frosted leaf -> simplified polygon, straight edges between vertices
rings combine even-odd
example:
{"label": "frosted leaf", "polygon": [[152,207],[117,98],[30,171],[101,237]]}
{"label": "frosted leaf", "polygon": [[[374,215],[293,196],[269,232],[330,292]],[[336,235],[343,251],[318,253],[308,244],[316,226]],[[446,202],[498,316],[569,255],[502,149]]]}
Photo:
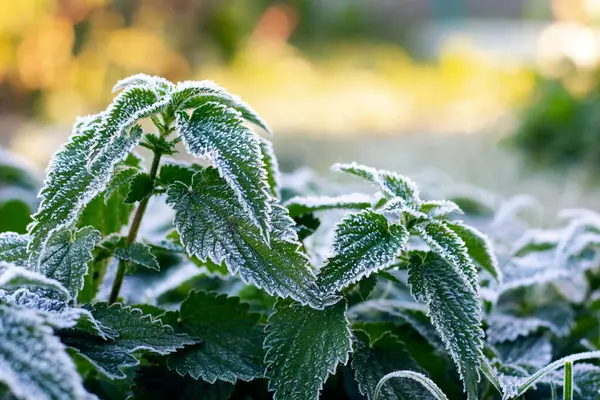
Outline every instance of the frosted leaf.
{"label": "frosted leaf", "polygon": [[521,194],[513,197],[502,203],[495,214],[492,225],[500,227],[505,224],[519,220],[523,220],[535,224],[541,222],[543,208],[540,202],[535,197]]}
{"label": "frosted leaf", "polygon": [[286,201],[284,205],[288,208],[290,215],[294,217],[304,214],[320,211],[340,209],[355,209],[359,210],[371,207],[374,199],[372,196],[361,193],[353,193],[333,197],[325,196],[303,197],[294,197]]}
{"label": "frosted leaf", "polygon": [[114,151],[116,138],[127,139],[127,131],[134,126],[138,120],[149,117],[163,110],[170,101],[170,95],[160,96],[153,87],[147,86],[131,86],[118,94],[102,115],[101,120],[97,127],[96,133],[93,138],[90,153],[92,157],[88,157],[88,168],[91,170],[94,163],[98,162],[105,153]]}
{"label": "frosted leaf", "polygon": [[446,226],[459,236],[465,243],[469,256],[486,270],[497,281],[501,281],[501,272],[499,268],[498,261],[490,241],[486,235],[472,227],[460,222],[446,222]]}
{"label": "frosted leaf", "polygon": [[28,226],[28,231],[32,238],[28,249],[34,252],[32,260],[37,267],[37,257],[48,239],[53,233],[64,227],[69,227],[74,225],[85,207],[99,194],[105,190],[112,176],[116,164],[125,159],[138,142],[141,136],[141,128],[134,129],[130,135],[118,137],[106,152],[88,168],[86,161],[99,119],[98,115],[76,123],[74,133],[64,147],[55,154],[47,170],[47,176],[39,195],[42,199],[37,213],[33,215],[33,222]]}
{"label": "frosted leaf", "polygon": [[69,292],[60,283],[53,279],[48,278],[40,274],[9,263],[0,262],[0,289],[10,290],[28,287],[42,288],[54,291],[62,296],[66,300],[70,299]]}
{"label": "frosted leaf", "polygon": [[151,249],[148,245],[138,242],[134,242],[123,248],[119,248],[115,250],[114,256],[121,260],[127,261],[139,266],[158,271],[160,270],[160,266],[156,257],[151,251]]}
{"label": "frosted leaf", "polygon": [[564,229],[530,229],[523,234],[515,243],[510,253],[515,256],[522,256],[531,252],[551,249],[556,247],[564,235]]}
{"label": "frosted leaf", "polygon": [[423,304],[406,301],[379,299],[375,299],[362,302],[349,308],[347,315],[353,321],[376,322],[391,322],[395,324],[408,324],[420,335],[428,341],[431,346],[442,352],[446,349],[437,332],[426,315],[427,309]]}
{"label": "frosted leaf", "polygon": [[267,336],[264,343],[266,369],[265,374],[269,381],[269,390],[274,392],[273,400],[317,400],[324,383],[330,374],[335,373],[337,366],[348,362],[348,356],[352,349],[351,333],[349,329],[349,322],[345,316],[346,304],[343,300],[323,310],[317,310],[284,300],[277,303],[274,311],[269,318],[265,332]]}
{"label": "frosted leaf", "polygon": [[469,399],[477,399],[477,384],[479,380],[479,374],[478,370],[482,354],[482,344],[483,332],[481,326],[481,313],[477,289],[473,287],[466,277],[448,262],[437,254],[429,252],[425,255],[423,260],[419,254],[415,254],[411,257],[408,267],[408,282],[414,297],[426,303],[428,307],[430,319],[446,346],[448,352],[456,365]]}
{"label": "frosted leaf", "polygon": [[[354,351],[351,357],[351,366],[354,371],[359,390],[368,400],[372,400],[375,389],[380,379],[387,374],[399,370],[423,371],[411,356],[404,343],[388,331],[372,343],[366,332],[359,330],[354,330]],[[410,380],[393,380],[384,385],[380,393],[383,398],[389,400],[395,400],[434,399],[430,392],[417,382]]]}
{"label": "frosted leaf", "polygon": [[267,180],[269,184],[270,192],[271,195],[276,198],[281,198],[280,188],[281,174],[280,174],[278,161],[275,155],[272,143],[264,138],[260,138],[260,145],[264,162],[266,167],[267,175]]}
{"label": "frosted leaf", "polygon": [[97,303],[86,307],[96,320],[104,326],[118,333],[117,337],[107,340],[101,340],[93,335],[78,334],[72,335],[65,334],[62,339],[65,344],[76,349],[83,356],[87,359],[101,372],[113,379],[120,379],[125,378],[125,374],[119,369],[123,366],[134,366],[139,363],[132,353],[141,352],[147,352],[161,355],[165,355],[176,351],[186,345],[195,343],[186,335],[175,333],[171,327],[158,320],[154,320],[150,315],[143,315],[141,310],[123,306],[117,303],[110,306],[105,303]]}
{"label": "frosted leaf", "polygon": [[332,166],[332,170],[337,171],[341,171],[355,175],[367,180],[377,186],[387,198],[401,197],[409,205],[419,205],[420,203],[418,188],[414,182],[408,178],[391,171],[381,170],[354,163],[347,164],[337,163]]}
{"label": "frosted leaf", "polygon": [[427,223],[414,227],[414,232],[423,239],[433,252],[453,266],[457,272],[463,275],[471,285],[474,291],[478,291],[478,278],[477,271],[471,260],[465,243],[461,237],[450,228],[446,223],[435,220],[429,220]]}
{"label": "frosted leaf", "polygon": [[293,229],[293,222],[287,215],[287,211],[280,207],[272,207],[273,231],[268,245],[258,229],[250,224],[233,191],[214,168],[208,168],[194,175],[191,187],[178,182],[169,186],[167,193],[167,201],[175,210],[175,225],[181,236],[181,241],[189,255],[196,256],[203,262],[210,258],[216,265],[225,262],[230,273],[239,275],[246,282],[256,285],[272,295],[292,298],[302,303],[321,308],[326,304],[317,286],[306,255],[299,251],[299,243]]}
{"label": "frosted leaf", "polygon": [[0,382],[7,387],[14,397],[27,400],[82,399],[90,397],[85,390],[81,378],[59,339],[53,335],[51,328],[45,325],[43,319],[37,316],[33,312],[0,304]]}
{"label": "frosted leaf", "polygon": [[540,335],[535,335],[527,337],[520,337],[514,340],[496,344],[494,347],[501,359],[503,364],[517,365],[524,367],[542,368],[552,361],[552,345],[547,337]]}
{"label": "frosted leaf", "polygon": [[205,80],[203,81],[187,81],[179,82],[173,90],[171,108],[175,111],[200,107],[208,102],[212,102],[220,104],[229,108],[232,108],[242,114],[243,118],[259,126],[267,132],[272,133],[267,123],[246,103],[237,96],[229,94],[227,91],[212,81]]}
{"label": "frosted leaf", "polygon": [[83,288],[85,274],[87,275],[90,263],[93,259],[92,251],[101,238],[101,234],[89,226],[73,232],[65,229],[58,231],[49,239],[45,248],[40,257],[39,271],[46,276],[56,280],[62,284],[69,292],[73,298],[77,298],[77,292]]}
{"label": "frosted leaf", "polygon": [[30,238],[28,235],[24,235],[12,232],[4,232],[0,234],[0,261],[11,263],[21,267],[27,267],[29,255],[27,251],[27,246],[29,242]]}
{"label": "frosted leaf", "polygon": [[154,180],[149,174],[144,172],[140,172],[131,179],[129,183],[129,190],[125,199],[124,198],[124,202],[129,204],[133,203],[138,202],[149,197],[153,194],[154,188]]}
{"label": "frosted leaf", "polygon": [[140,86],[144,87],[146,86],[156,88],[164,93],[170,91],[175,86],[171,82],[164,78],[157,76],[152,76],[145,74],[141,73],[130,76],[119,81],[115,84],[112,90],[113,94],[115,92],[133,87]]}
{"label": "frosted leaf", "polygon": [[157,179],[160,185],[168,186],[169,185],[176,182],[181,182],[187,185],[191,183],[193,175],[199,170],[198,166],[196,165],[181,164],[173,160],[168,160],[161,165],[159,175]]}
{"label": "frosted leaf", "polygon": [[455,203],[451,201],[447,200],[431,200],[422,202],[420,207],[420,211],[426,214],[431,218],[435,218],[442,217],[446,216],[452,213],[456,213],[463,214],[463,213],[459,206]]}
{"label": "frosted leaf", "polygon": [[317,283],[326,293],[336,292],[392,264],[401,251],[405,249],[409,234],[405,227],[401,225],[389,224],[387,220],[383,215],[371,210],[365,210],[359,213],[349,215],[342,220],[336,228],[333,246],[333,254],[321,269],[318,276]]}
{"label": "frosted leaf", "polygon": [[129,185],[131,181],[136,175],[138,172],[137,168],[128,167],[121,170],[117,172],[111,180],[104,194],[104,203],[108,204],[109,199],[124,185]]}
{"label": "frosted leaf", "polygon": [[217,169],[220,175],[231,187],[251,222],[261,229],[266,238],[270,232],[269,217],[271,199],[266,166],[263,161],[259,137],[243,124],[243,120],[238,112],[217,103],[210,102],[202,105],[195,109],[190,117],[184,112],[178,112],[176,125],[178,133],[182,138],[188,152],[194,156],[208,159]]}
{"label": "frosted leaf", "polygon": [[578,363],[573,366],[573,375],[574,383],[579,391],[579,395],[584,399],[592,399],[600,393],[600,367],[594,365],[583,363]]}
{"label": "frosted leaf", "polygon": [[259,324],[260,315],[249,312],[248,304],[240,302],[239,298],[208,292],[200,292],[192,291],[182,304],[179,312],[168,312],[161,320],[174,327],[178,332],[185,333],[197,339],[199,343],[185,348],[168,357],[168,367],[175,370],[182,375],[189,375],[195,379],[202,379],[213,384],[217,380],[235,383],[238,378],[247,381],[264,376],[263,355],[264,325]]}

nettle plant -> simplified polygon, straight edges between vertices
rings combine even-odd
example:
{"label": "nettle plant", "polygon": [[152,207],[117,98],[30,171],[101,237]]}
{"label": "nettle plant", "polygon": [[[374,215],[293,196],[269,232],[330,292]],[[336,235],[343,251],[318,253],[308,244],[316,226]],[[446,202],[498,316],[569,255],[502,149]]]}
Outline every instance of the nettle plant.
{"label": "nettle plant", "polygon": [[[246,103],[209,81],[173,83],[161,78],[138,74],[116,84],[119,93],[106,111],[76,121],[69,141],[53,157],[39,195],[41,202],[25,234],[0,233],[0,392],[3,397],[23,399],[137,398],[258,399],[474,399],[545,398],[563,388],[564,399],[599,393],[600,367],[575,361],[599,357],[594,350],[600,338],[588,336],[585,326],[598,326],[598,317],[587,308],[594,298],[588,286],[585,298],[553,304],[554,281],[575,276],[592,283],[590,272],[598,265],[593,248],[599,243],[600,225],[575,223],[553,235],[545,231],[530,231],[512,252],[495,253],[488,238],[477,229],[452,217],[462,212],[454,201],[422,199],[414,182],[398,174],[354,164],[337,164],[333,169],[363,178],[376,192],[314,197],[282,185],[271,143],[249,128],[248,121],[269,132],[269,127]],[[187,164],[167,158],[177,153],[179,143],[204,164]],[[144,229],[142,220],[157,220],[166,210],[171,222],[152,231]],[[148,171],[134,150],[139,146],[153,154]],[[154,132],[146,132],[139,123],[142,119]],[[580,316],[585,328],[573,328]],[[557,268],[547,271],[549,258]]]}

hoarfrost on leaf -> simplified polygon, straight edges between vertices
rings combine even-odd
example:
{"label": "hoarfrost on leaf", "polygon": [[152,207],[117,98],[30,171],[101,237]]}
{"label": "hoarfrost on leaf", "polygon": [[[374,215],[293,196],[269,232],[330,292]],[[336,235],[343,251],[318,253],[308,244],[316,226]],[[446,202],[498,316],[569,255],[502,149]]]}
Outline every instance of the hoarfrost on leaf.
{"label": "hoarfrost on leaf", "polygon": [[30,238],[28,235],[24,235],[12,232],[4,232],[0,234],[0,261],[11,263],[21,267],[27,267],[29,255],[28,256],[27,248]]}
{"label": "hoarfrost on leaf", "polygon": [[295,217],[304,214],[320,211],[340,209],[357,209],[359,210],[371,207],[375,197],[361,193],[352,193],[343,195],[330,197],[326,196],[304,197],[294,197],[286,201],[284,205],[288,208],[291,216]]}
{"label": "hoarfrost on leaf", "polygon": [[116,248],[114,255],[115,257],[121,260],[127,261],[139,266],[158,271],[160,270],[160,266],[156,257],[152,252],[150,246],[143,243],[135,242],[123,248]]}

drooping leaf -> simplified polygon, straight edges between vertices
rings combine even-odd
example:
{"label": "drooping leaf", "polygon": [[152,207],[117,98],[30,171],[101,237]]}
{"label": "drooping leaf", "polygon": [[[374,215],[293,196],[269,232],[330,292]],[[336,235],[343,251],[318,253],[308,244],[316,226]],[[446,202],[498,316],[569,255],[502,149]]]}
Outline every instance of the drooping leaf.
{"label": "drooping leaf", "polygon": [[218,265],[224,262],[232,274],[239,274],[244,281],[256,285],[272,295],[292,298],[304,304],[310,304],[316,307],[324,307],[324,301],[317,286],[306,255],[298,250],[299,245],[292,221],[282,207],[273,207],[271,213],[273,228],[270,244],[266,243],[257,228],[250,224],[233,191],[212,167],[195,174],[191,187],[177,182],[170,186],[167,192],[167,201],[175,210],[175,225],[181,236],[181,240],[188,254],[197,256],[202,261],[210,259]]}
{"label": "drooping leaf", "polygon": [[337,209],[354,209],[359,210],[371,207],[374,200],[373,196],[360,193],[351,194],[329,197],[325,196],[313,197],[294,197],[286,201],[285,205],[288,209],[292,217],[314,212]]}
{"label": "drooping leaf", "polygon": [[51,328],[45,325],[43,319],[37,316],[34,312],[6,305],[0,302],[0,383],[6,386],[11,394],[18,399],[34,400],[59,399],[83,399],[89,397],[83,386],[82,380],[68,354],[58,338],[54,336]]}
{"label": "drooping leaf", "polygon": [[0,261],[11,263],[21,267],[27,267],[29,255],[26,249],[30,239],[28,235],[24,235],[11,232],[0,233]]}
{"label": "drooping leaf", "polygon": [[264,162],[266,167],[267,175],[267,180],[269,184],[270,194],[276,198],[280,198],[280,174],[278,161],[274,153],[273,144],[269,141],[261,137],[260,141],[260,145]]}
{"label": "drooping leaf", "polygon": [[262,159],[260,141],[257,135],[244,125],[244,121],[239,113],[232,109],[217,103],[208,102],[195,109],[191,116],[184,112],[178,112],[177,117],[176,128],[184,143],[188,152],[196,156],[210,160],[217,169],[220,175],[230,186],[250,221],[262,230],[263,235],[268,235],[271,229],[270,224],[270,208],[271,198],[266,167]]}
{"label": "drooping leaf", "polygon": [[86,162],[90,147],[101,116],[94,116],[76,123],[73,134],[65,146],[55,154],[50,164],[44,186],[40,192],[41,204],[28,229],[32,239],[29,245],[29,251],[41,251],[46,242],[51,235],[62,228],[74,225],[86,205],[105,189],[112,175],[115,165],[126,157],[138,141],[141,135],[141,129],[135,127],[128,135],[117,138],[107,151],[94,163],[88,167]]}
{"label": "drooping leaf", "polygon": [[185,348],[169,356],[168,365],[182,375],[189,375],[195,379],[202,379],[213,384],[217,380],[233,383],[238,379],[249,380],[264,376],[263,355],[264,325],[257,324],[260,318],[259,314],[250,313],[248,304],[242,303],[235,297],[229,297],[211,292],[200,292],[192,291],[182,304],[180,312],[169,312],[161,319],[178,331],[199,339],[199,343]]}
{"label": "drooping leaf", "polygon": [[84,277],[88,272],[89,264],[93,258],[92,251],[101,238],[101,236],[99,232],[90,227],[86,227],[73,232],[65,229],[56,232],[49,240],[45,248],[40,257],[39,271],[46,276],[56,280],[62,284],[68,290],[72,297],[76,298],[78,291],[83,288],[84,281]]}
{"label": "drooping leaf", "polygon": [[192,81],[179,82],[173,92],[171,106],[175,111],[193,108],[197,108],[209,102],[214,102],[236,110],[247,120],[254,123],[264,129],[266,132],[271,133],[269,126],[251,107],[237,96],[229,94],[227,91],[213,82],[206,80],[198,82]]}
{"label": "drooping leaf", "polygon": [[288,301],[279,301],[276,305],[275,312],[270,316],[266,330],[267,335],[264,345],[266,350],[265,361],[267,365],[265,374],[269,379],[269,389],[274,392],[274,400],[317,400],[321,389],[328,376],[334,372],[339,364],[347,364],[348,356],[352,349],[351,334],[349,330],[349,323],[344,314],[346,307],[344,300],[323,310],[317,310]]}
{"label": "drooping leaf", "polygon": [[501,272],[499,268],[498,261],[491,244],[486,235],[474,228],[460,222],[446,222],[446,226],[456,233],[464,242],[467,248],[467,251],[471,258],[485,269],[497,281],[501,281]]}
{"label": "drooping leaf", "polygon": [[[351,357],[351,363],[360,392],[370,400],[372,400],[375,389],[380,379],[385,375],[394,371],[407,369],[418,372],[422,372],[418,364],[411,356],[404,343],[391,333],[387,332],[375,340],[371,340],[365,332],[360,330],[354,330],[354,351]],[[422,386],[416,382],[409,380],[394,380],[383,386],[381,393],[384,399],[395,400],[432,399],[431,394]]]}
{"label": "drooping leaf", "polygon": [[134,176],[131,180],[129,184],[129,191],[124,201],[126,203],[134,203],[142,200],[152,195],[154,188],[154,180],[148,173],[142,172]]}
{"label": "drooping leaf", "polygon": [[371,274],[392,264],[406,245],[410,234],[403,225],[389,224],[384,215],[371,210],[365,210],[359,213],[349,215],[337,226],[333,244],[333,256],[328,259],[318,275],[318,285],[327,293],[338,291],[351,284]]}
{"label": "drooping leaf", "polygon": [[414,296],[427,304],[431,321],[442,339],[459,372],[469,399],[477,399],[477,384],[479,380],[478,369],[482,355],[482,342],[483,332],[481,326],[481,319],[478,292],[467,279],[464,275],[443,258],[433,252],[429,252],[422,256],[417,253],[412,255],[409,264],[409,283]]}
{"label": "drooping leaf", "polygon": [[391,171],[384,170],[380,170],[355,163],[345,164],[338,163],[332,166],[332,170],[337,171],[341,171],[355,175],[364,179],[370,182],[378,187],[387,198],[401,198],[409,205],[419,205],[420,203],[418,188],[414,182],[408,178]]}
{"label": "drooping leaf", "polygon": [[114,254],[116,258],[133,263],[133,264],[158,271],[160,270],[160,266],[156,257],[152,252],[150,246],[139,242],[134,242],[122,248],[117,248]]}
{"label": "drooping leaf", "polygon": [[415,233],[421,237],[430,248],[432,252],[436,253],[439,257],[445,260],[455,268],[456,272],[463,275],[471,285],[474,290],[478,287],[478,278],[477,271],[469,256],[467,248],[464,241],[450,228],[443,222],[436,220],[428,220],[425,224],[414,227]]}
{"label": "drooping leaf", "polygon": [[117,338],[106,340],[92,335],[80,333],[74,334],[67,333],[61,338],[65,344],[76,349],[100,371],[109,377],[119,379],[124,378],[125,374],[121,371],[120,367],[137,365],[138,361],[132,353],[141,352],[146,352],[164,355],[171,353],[195,341],[186,335],[175,333],[171,327],[149,316],[144,316],[140,310],[122,306],[117,303],[110,306],[106,303],[97,303],[85,306],[92,314],[95,319],[103,325],[118,333]]}

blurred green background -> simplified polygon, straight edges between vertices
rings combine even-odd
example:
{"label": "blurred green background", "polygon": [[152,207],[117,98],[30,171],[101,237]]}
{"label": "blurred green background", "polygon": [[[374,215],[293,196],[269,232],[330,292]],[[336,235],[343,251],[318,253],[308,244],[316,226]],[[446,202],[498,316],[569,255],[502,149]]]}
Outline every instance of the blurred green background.
{"label": "blurred green background", "polygon": [[0,145],[23,157],[35,171],[42,171],[49,158],[68,135],[75,116],[101,111],[110,102],[112,85],[124,76],[140,72],[164,76],[171,80],[210,79],[240,95],[264,116],[276,132],[275,143],[284,171],[305,164],[322,171],[335,161],[357,161],[419,177],[426,170],[435,170],[434,176],[475,184],[505,194],[528,192],[541,197],[550,207],[583,206],[599,209],[596,172],[600,162],[600,90],[597,85],[600,44],[597,26],[600,16],[600,0],[201,0],[0,0]]}

